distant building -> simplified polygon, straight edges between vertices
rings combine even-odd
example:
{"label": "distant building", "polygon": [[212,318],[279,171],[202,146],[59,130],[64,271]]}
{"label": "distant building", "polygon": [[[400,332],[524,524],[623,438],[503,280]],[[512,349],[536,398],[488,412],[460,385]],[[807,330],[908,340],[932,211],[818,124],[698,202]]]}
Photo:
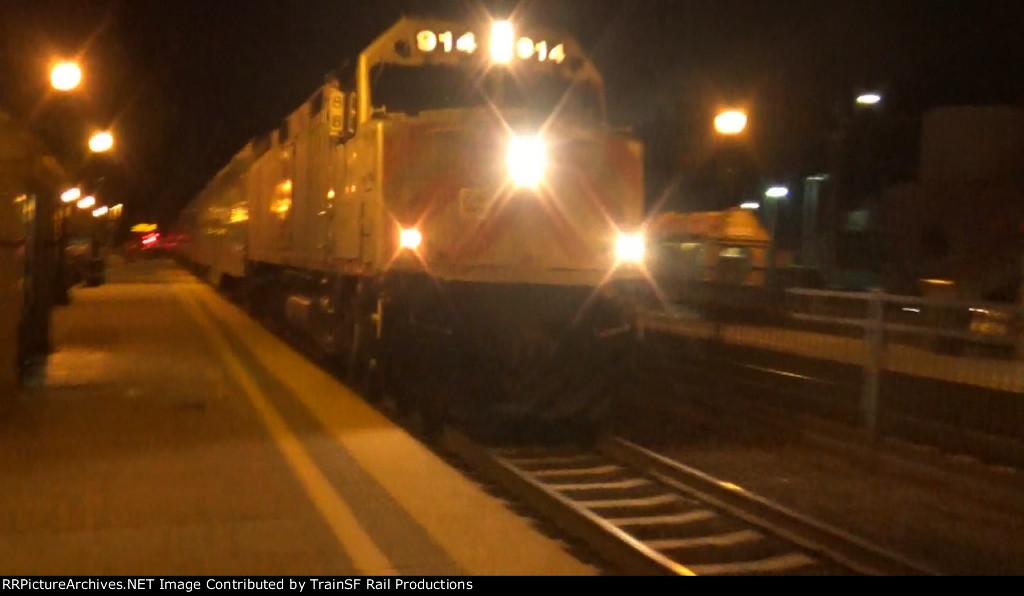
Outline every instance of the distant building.
{"label": "distant building", "polygon": [[911,293],[928,292],[929,288],[942,287],[946,292],[968,299],[1017,300],[1024,267],[1024,107],[955,107],[935,109],[925,115],[922,125],[920,168],[918,182],[891,187],[883,195],[881,215],[888,242],[886,270],[887,285],[894,291]]}

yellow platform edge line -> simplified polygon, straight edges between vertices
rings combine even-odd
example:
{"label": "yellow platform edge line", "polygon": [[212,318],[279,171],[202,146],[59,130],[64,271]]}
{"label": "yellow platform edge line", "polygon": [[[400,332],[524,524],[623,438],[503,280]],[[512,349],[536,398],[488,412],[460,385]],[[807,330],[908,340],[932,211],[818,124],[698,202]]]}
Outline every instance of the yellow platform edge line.
{"label": "yellow platform edge line", "polygon": [[[211,315],[230,325],[245,323],[252,325],[237,329],[240,340],[253,349],[253,354],[333,434],[334,438],[385,490],[454,560],[459,567],[472,575],[595,575],[599,571],[568,553],[560,541],[543,536],[537,531],[538,541],[531,544],[539,551],[528,554],[520,552],[496,559],[491,552],[452,530],[452,512],[429,501],[413,499],[398,486],[411,481],[439,483],[440,487],[451,483],[462,489],[480,489],[455,469],[438,477],[420,474],[420,464],[444,463],[425,448],[422,453],[413,454],[413,460],[404,460],[389,452],[382,451],[376,431],[385,430],[401,433],[386,417],[364,402],[360,397],[319,369],[248,317],[245,313],[203,284],[190,285],[194,298],[210,310]],[[523,523],[520,517],[509,510],[506,504],[489,495],[483,495],[482,510],[476,512],[483,536],[495,539],[494,532],[510,523]],[[336,387],[346,393],[347,398],[328,401],[316,400],[314,396],[323,395],[327,387]],[[310,368],[301,375],[283,373],[303,362]]]}
{"label": "yellow platform edge line", "polygon": [[260,417],[264,425],[309,497],[359,572],[368,575],[396,575],[394,567],[361,525],[349,506],[330,484],[297,439],[281,416],[268,401],[221,333],[187,293],[188,292],[172,286],[174,295],[207,336],[227,369],[243,389],[249,401]]}

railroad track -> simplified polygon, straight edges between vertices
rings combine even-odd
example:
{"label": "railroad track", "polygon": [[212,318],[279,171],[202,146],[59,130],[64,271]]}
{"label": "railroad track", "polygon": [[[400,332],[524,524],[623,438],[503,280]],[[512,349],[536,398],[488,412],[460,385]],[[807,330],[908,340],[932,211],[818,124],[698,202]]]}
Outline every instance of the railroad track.
{"label": "railroad track", "polygon": [[[728,575],[761,574],[804,575],[934,575],[938,573],[837,530],[806,518],[741,489],[621,439],[604,439],[593,449],[560,448],[486,448],[449,427],[442,438],[442,446],[507,489],[560,528],[584,542],[625,573],[649,575]],[[307,356],[324,364],[317,351],[274,325],[270,330]]]}
{"label": "railroad track", "polygon": [[807,518],[739,488],[618,438],[600,440],[594,449],[530,447],[487,448],[457,431],[448,429],[442,445],[506,489],[559,528],[588,544],[625,574],[650,575],[938,575],[934,571],[838,530]]}

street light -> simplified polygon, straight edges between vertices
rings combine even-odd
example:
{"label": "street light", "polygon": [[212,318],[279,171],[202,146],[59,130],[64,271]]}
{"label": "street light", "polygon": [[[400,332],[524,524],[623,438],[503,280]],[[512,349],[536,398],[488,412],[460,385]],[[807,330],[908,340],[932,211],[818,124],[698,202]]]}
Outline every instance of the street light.
{"label": "street light", "polygon": [[880,93],[874,92],[866,92],[856,96],[856,103],[861,106],[874,106],[878,104],[882,101],[882,97]]}
{"label": "street light", "polygon": [[77,205],[78,208],[83,210],[91,208],[96,204],[95,198],[92,196],[88,196],[78,201]]}
{"label": "street light", "polygon": [[782,199],[788,197],[789,193],[789,188],[782,186],[774,186],[767,189],[765,193],[765,197],[772,199]]}
{"label": "street light", "polygon": [[747,116],[743,111],[737,110],[727,110],[718,114],[714,121],[716,131],[724,135],[737,135],[741,133],[745,130],[747,123]]}
{"label": "street light", "polygon": [[71,203],[75,202],[79,200],[81,196],[81,192],[78,187],[74,187],[64,191],[61,195],[61,199],[63,203]]}
{"label": "street light", "polygon": [[[78,187],[67,191],[61,195],[62,202],[68,206],[60,211],[59,236],[58,241],[60,247],[55,266],[55,272],[58,283],[54,286],[56,303],[64,305],[68,304],[67,286],[64,282],[64,276],[67,241],[67,231],[68,221],[71,216],[72,204],[79,199],[81,193]],[[57,91],[67,93],[79,87],[83,78],[81,68],[75,61],[61,61],[54,64],[51,69],[50,78],[52,88]],[[48,336],[48,330],[42,332]]]}
{"label": "street light", "polygon": [[109,212],[109,207],[103,206],[96,209],[92,212],[93,217],[99,218],[105,215]]}
{"label": "street light", "polygon": [[108,151],[113,147],[114,141],[112,134],[106,130],[95,134],[89,139],[89,147],[92,152],[97,153],[104,153]]}
{"label": "street light", "polygon": [[75,62],[65,61],[57,64],[52,68],[50,77],[52,87],[57,90],[65,92],[73,90],[80,84],[82,77],[82,73],[80,68]]}
{"label": "street light", "polygon": [[740,209],[747,210],[757,210],[760,208],[760,204],[756,202],[745,202],[740,205]]}
{"label": "street light", "polygon": [[493,62],[497,64],[509,64],[513,59],[515,48],[515,39],[514,28],[511,22],[507,21],[497,21],[492,23],[490,43],[490,55]]}

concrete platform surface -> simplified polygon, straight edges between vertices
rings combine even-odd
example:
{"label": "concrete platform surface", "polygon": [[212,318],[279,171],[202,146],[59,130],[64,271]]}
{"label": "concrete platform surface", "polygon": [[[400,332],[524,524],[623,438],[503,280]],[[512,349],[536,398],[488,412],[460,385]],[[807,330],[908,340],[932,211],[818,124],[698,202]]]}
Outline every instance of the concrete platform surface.
{"label": "concrete platform surface", "polygon": [[588,575],[598,572],[452,467],[209,288],[167,262],[130,263],[113,271],[107,286],[74,289],[71,305],[55,314],[55,355],[19,395],[0,397],[0,574],[275,575],[279,574]]}

